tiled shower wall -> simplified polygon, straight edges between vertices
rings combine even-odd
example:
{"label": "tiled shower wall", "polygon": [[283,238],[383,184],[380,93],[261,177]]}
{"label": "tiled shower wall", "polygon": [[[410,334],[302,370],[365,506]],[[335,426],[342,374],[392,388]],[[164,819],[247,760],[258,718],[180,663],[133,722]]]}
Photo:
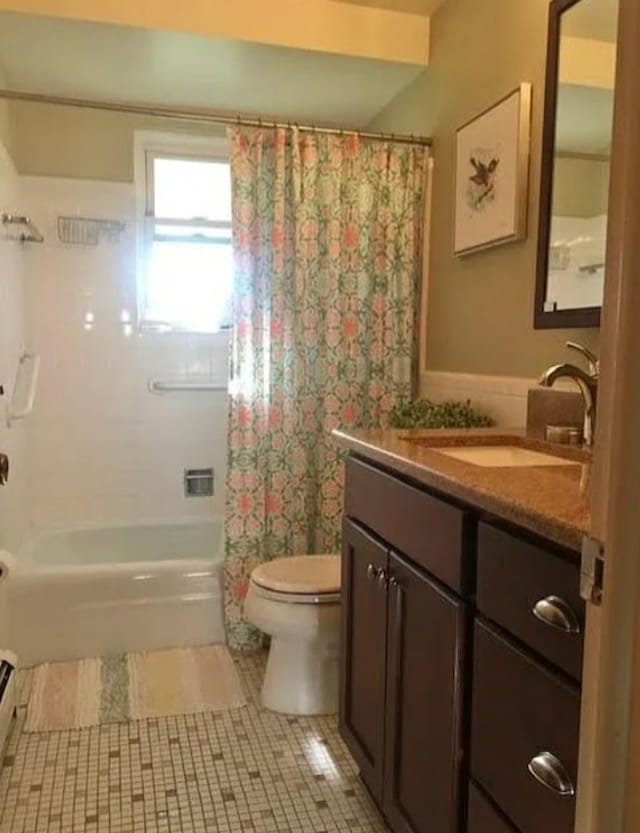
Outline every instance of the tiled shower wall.
{"label": "tiled shower wall", "polygon": [[[29,424],[29,501],[31,521],[38,527],[151,519],[171,520],[222,511],[226,449],[226,391],[154,394],[148,390],[149,378],[215,377],[224,382],[227,376],[228,336],[139,333],[136,326],[136,238],[134,185],[42,177],[22,177],[23,199],[45,236],[45,243],[24,253],[28,346],[41,355],[41,370],[35,409]],[[58,241],[57,218],[60,214],[125,221],[126,230],[115,243],[104,239],[96,246],[67,245]],[[215,470],[215,498],[184,498],[182,473],[186,467],[211,467]]]}
{"label": "tiled shower wall", "polygon": [[[16,422],[9,428],[7,424],[7,413],[12,393],[20,356],[24,349],[23,276],[24,249],[20,243],[6,239],[7,230],[0,227],[0,383],[4,390],[4,395],[0,397],[0,452],[9,455],[11,469],[8,484],[0,489],[0,549],[15,550],[23,536],[26,524],[25,492],[26,468],[24,437],[26,422]],[[0,140],[0,213],[21,212],[23,203],[20,192],[20,182],[8,152]]]}
{"label": "tiled shower wall", "polygon": [[[25,533],[27,521],[25,497],[26,465],[24,436],[25,424],[19,421],[8,427],[6,418],[19,359],[22,352],[24,339],[22,289],[22,248],[20,243],[7,240],[4,230],[0,226],[0,383],[4,390],[4,395],[0,397],[0,452],[7,454],[10,459],[11,470],[8,484],[0,487],[0,550],[15,552]],[[0,212],[20,211],[21,204],[19,188],[19,180],[6,147],[0,139]],[[8,631],[6,585],[0,583],[0,648],[6,648],[6,635]]]}

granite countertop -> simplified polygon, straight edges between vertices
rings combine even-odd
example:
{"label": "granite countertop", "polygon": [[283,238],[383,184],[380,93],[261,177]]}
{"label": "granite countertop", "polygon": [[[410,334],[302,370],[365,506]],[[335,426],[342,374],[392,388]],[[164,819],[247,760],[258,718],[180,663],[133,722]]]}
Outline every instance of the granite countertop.
{"label": "granite countertop", "polygon": [[[430,430],[354,430],[335,430],[332,435],[341,447],[445,494],[492,514],[575,551],[580,551],[583,535],[589,531],[590,518],[589,495],[591,454],[583,449],[554,445],[526,437],[524,430],[512,429]],[[569,459],[578,465],[508,467],[484,467],[437,453],[439,448],[464,445],[516,445]]]}

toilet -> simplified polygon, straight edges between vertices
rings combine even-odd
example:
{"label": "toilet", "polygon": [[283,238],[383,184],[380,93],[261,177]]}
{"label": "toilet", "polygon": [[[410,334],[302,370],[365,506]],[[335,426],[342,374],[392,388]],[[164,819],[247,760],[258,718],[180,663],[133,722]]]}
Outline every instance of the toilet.
{"label": "toilet", "polygon": [[262,691],[262,702],[266,709],[281,713],[300,715],[332,714],[338,711],[338,677],[340,610],[340,557],[335,555],[303,555],[276,559],[256,567],[252,572],[244,608],[247,620],[272,638]]}

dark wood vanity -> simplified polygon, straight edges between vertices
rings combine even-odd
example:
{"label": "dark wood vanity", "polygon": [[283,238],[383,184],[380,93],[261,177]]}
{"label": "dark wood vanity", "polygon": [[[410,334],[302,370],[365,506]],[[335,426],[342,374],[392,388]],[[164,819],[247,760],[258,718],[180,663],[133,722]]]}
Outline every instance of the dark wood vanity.
{"label": "dark wood vanity", "polygon": [[347,461],[343,547],[342,656],[340,730],[360,769],[361,776],[394,833],[573,833],[577,771],[584,605],[579,596],[579,558],[572,549],[544,540],[480,508],[352,451]]}

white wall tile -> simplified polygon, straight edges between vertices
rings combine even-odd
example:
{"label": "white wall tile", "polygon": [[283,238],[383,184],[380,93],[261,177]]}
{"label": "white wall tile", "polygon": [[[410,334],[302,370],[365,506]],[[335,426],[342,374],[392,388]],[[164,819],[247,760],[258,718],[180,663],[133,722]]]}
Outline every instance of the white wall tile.
{"label": "white wall tile", "polygon": [[[226,335],[125,334],[120,318],[123,309],[135,317],[136,298],[135,245],[135,193],[132,185],[37,177],[24,177],[23,188],[33,216],[45,232],[47,242],[25,258],[27,322],[30,341],[42,356],[42,371],[36,410],[30,423],[29,492],[33,523],[39,526],[172,517],[177,518],[222,512],[226,456],[227,393],[206,393],[153,395],[148,389],[149,377],[174,378],[185,374],[227,377],[228,341]],[[67,246],[57,241],[56,216],[64,213],[124,220],[128,227],[117,244],[102,242],[96,247]],[[216,466],[216,496],[212,499],[184,499],[182,478],[184,467]],[[90,331],[85,330],[85,315],[90,312],[95,317]]]}
{"label": "white wall tile", "polygon": [[498,426],[516,428],[526,426],[527,393],[530,388],[535,386],[536,381],[532,379],[511,377],[491,376],[433,371],[428,371],[421,379],[421,394],[438,402],[449,400],[471,400],[472,404],[482,409],[495,420]]}
{"label": "white wall tile", "polygon": [[[527,418],[527,401],[528,391],[538,385],[538,380],[531,378],[504,376],[489,376],[439,371],[429,371],[422,375],[420,382],[420,394],[437,402],[451,400],[468,401],[481,408],[494,419],[498,427],[522,428],[526,426]],[[576,392],[577,388],[571,381],[562,379],[554,386],[556,390]]]}
{"label": "white wall tile", "polygon": [[[25,534],[27,522],[25,495],[26,486],[25,421],[15,422],[8,428],[6,417],[14,386],[20,356],[25,348],[25,337],[23,303],[23,263],[27,245],[6,239],[6,229],[0,227],[0,384],[4,389],[4,396],[0,396],[0,451],[10,457],[10,477],[7,485],[0,487],[0,548],[16,551]],[[27,213],[27,208],[20,190],[20,182],[12,161],[5,147],[0,142],[0,212]]]}

